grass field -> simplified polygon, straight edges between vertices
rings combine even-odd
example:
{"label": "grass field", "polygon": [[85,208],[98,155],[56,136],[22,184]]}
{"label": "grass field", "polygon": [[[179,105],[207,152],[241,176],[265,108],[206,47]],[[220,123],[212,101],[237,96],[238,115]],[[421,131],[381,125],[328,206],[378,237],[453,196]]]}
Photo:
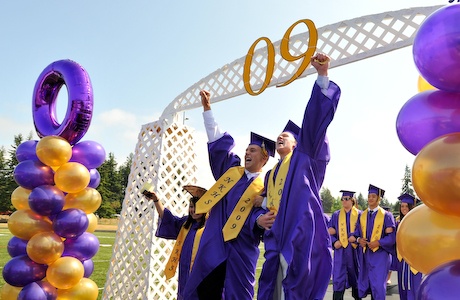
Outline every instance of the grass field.
{"label": "grass field", "polygon": [[[109,267],[110,260],[112,255],[112,251],[116,233],[115,231],[105,231],[96,230],[94,233],[99,240],[100,244],[99,250],[93,258],[94,266],[94,270],[90,278],[96,283],[99,288],[99,294],[98,299],[102,299],[103,291],[105,285],[106,277]],[[8,243],[12,236],[9,230],[3,225],[0,229],[0,269],[3,270],[3,267],[11,258],[8,253],[7,248]],[[263,261],[263,246],[261,243],[261,254],[259,258],[256,274],[256,278],[258,279]],[[0,278],[0,287],[2,287],[5,283],[2,275]],[[257,284],[255,289],[257,292]]]}

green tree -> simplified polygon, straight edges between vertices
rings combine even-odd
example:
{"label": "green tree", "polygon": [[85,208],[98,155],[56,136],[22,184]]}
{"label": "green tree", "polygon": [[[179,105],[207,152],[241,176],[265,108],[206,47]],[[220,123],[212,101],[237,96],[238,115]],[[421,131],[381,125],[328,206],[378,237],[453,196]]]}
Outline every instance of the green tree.
{"label": "green tree", "polygon": [[110,218],[114,214],[120,211],[122,202],[124,196],[123,192],[124,188],[122,185],[122,182],[120,174],[117,169],[117,164],[113,153],[109,153],[108,158],[98,169],[101,177],[101,182],[97,189],[101,195],[102,199],[102,203],[100,207],[96,212],[100,217],[106,218]]}
{"label": "green tree", "polygon": [[326,213],[331,213],[331,209],[334,201],[334,197],[331,194],[330,190],[328,188],[324,188],[324,186],[321,190],[320,196],[323,203],[323,211]]}
{"label": "green tree", "polygon": [[331,212],[334,212],[342,208],[341,199],[340,195],[339,197],[335,198],[331,209]]}
{"label": "green tree", "polygon": [[367,201],[364,197],[362,193],[359,193],[358,198],[357,196],[358,208],[361,210],[363,210],[367,208]]}

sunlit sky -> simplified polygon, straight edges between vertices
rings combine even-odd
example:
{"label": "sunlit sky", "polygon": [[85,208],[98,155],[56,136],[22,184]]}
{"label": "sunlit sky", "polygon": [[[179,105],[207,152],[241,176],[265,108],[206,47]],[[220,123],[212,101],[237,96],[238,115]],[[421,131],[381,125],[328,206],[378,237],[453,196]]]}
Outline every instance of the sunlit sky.
{"label": "sunlit sky", "polygon": [[[396,0],[374,1],[365,0],[295,1],[180,1],[169,2],[152,0],[132,1],[107,0],[89,1],[26,1],[1,1],[0,6],[0,146],[10,149],[16,135],[33,133],[36,138],[32,114],[32,92],[38,76],[52,62],[63,59],[71,59],[82,65],[89,73],[94,91],[94,113],[91,125],[83,140],[96,140],[121,163],[134,151],[141,126],[157,120],[167,105],[194,83],[226,64],[245,55],[254,41],[263,35],[274,41],[279,40],[290,25],[301,19],[310,19],[319,27],[366,15],[421,6],[449,5],[448,0]],[[395,203],[400,193],[406,164],[411,168],[415,157],[404,148],[398,138],[395,127],[396,117],[403,104],[417,93],[418,72],[414,64],[411,46],[330,70],[329,77],[341,87],[342,95],[336,115],[328,131],[331,148],[331,159],[324,184],[336,198],[342,188],[366,194],[370,183],[385,189],[388,200]],[[236,153],[243,157],[251,131],[276,139],[289,118],[300,125],[315,76],[308,76],[282,88],[269,88],[257,97],[246,95],[216,103],[212,107],[215,116],[222,129],[232,134],[237,142]],[[205,133],[201,115],[202,109],[186,111],[187,124],[196,130],[199,173],[198,184],[208,187],[213,183],[207,162]],[[58,117],[62,117],[67,106],[66,94],[60,93],[58,104]]]}

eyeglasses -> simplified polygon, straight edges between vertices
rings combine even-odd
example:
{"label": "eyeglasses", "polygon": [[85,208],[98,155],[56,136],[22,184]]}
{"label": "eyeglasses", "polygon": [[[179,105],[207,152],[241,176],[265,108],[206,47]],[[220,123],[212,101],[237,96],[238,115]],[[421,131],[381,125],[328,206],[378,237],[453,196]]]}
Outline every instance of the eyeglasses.
{"label": "eyeglasses", "polygon": [[346,201],[351,200],[351,197],[343,197],[342,196],[341,201]]}

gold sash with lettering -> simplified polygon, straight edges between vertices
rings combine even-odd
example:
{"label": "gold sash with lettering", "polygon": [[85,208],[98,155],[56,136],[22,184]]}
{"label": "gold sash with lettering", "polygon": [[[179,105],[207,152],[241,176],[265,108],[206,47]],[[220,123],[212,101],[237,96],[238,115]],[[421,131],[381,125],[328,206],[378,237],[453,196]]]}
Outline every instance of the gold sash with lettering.
{"label": "gold sash with lettering", "polygon": [[[384,219],[385,211],[383,208],[379,207],[377,214],[375,218],[371,237],[369,240],[370,242],[375,241],[380,239],[382,232],[384,223]],[[368,209],[366,209],[361,215],[361,217],[360,222],[363,235],[363,238],[368,238],[366,237],[367,233],[367,225]],[[380,247],[375,247],[377,248],[372,249],[373,252],[377,251]],[[367,247],[363,249],[364,253]]]}
{"label": "gold sash with lettering", "polygon": [[276,214],[279,208],[280,202],[281,197],[289,168],[292,152],[290,152],[282,161],[275,180],[273,180],[276,166],[271,170],[268,181],[267,206],[268,209]]}
{"label": "gold sash with lettering", "polygon": [[[225,242],[237,237],[253,206],[253,199],[256,195],[260,194],[263,189],[263,181],[260,176],[252,181],[239,200],[222,230]],[[206,213],[219,202],[240,179],[244,173],[244,167],[232,167],[224,173],[208,191],[199,199],[195,205],[195,209],[196,213]]]}
{"label": "gold sash with lettering", "polygon": [[[346,213],[344,207],[340,210],[338,222],[339,232],[339,239],[341,243],[343,248],[346,248],[348,245],[348,236],[346,220]],[[357,219],[358,219],[358,210],[356,207],[352,207],[350,214],[350,232],[354,232]],[[359,245],[354,243],[352,243],[352,247],[355,248]]]}

